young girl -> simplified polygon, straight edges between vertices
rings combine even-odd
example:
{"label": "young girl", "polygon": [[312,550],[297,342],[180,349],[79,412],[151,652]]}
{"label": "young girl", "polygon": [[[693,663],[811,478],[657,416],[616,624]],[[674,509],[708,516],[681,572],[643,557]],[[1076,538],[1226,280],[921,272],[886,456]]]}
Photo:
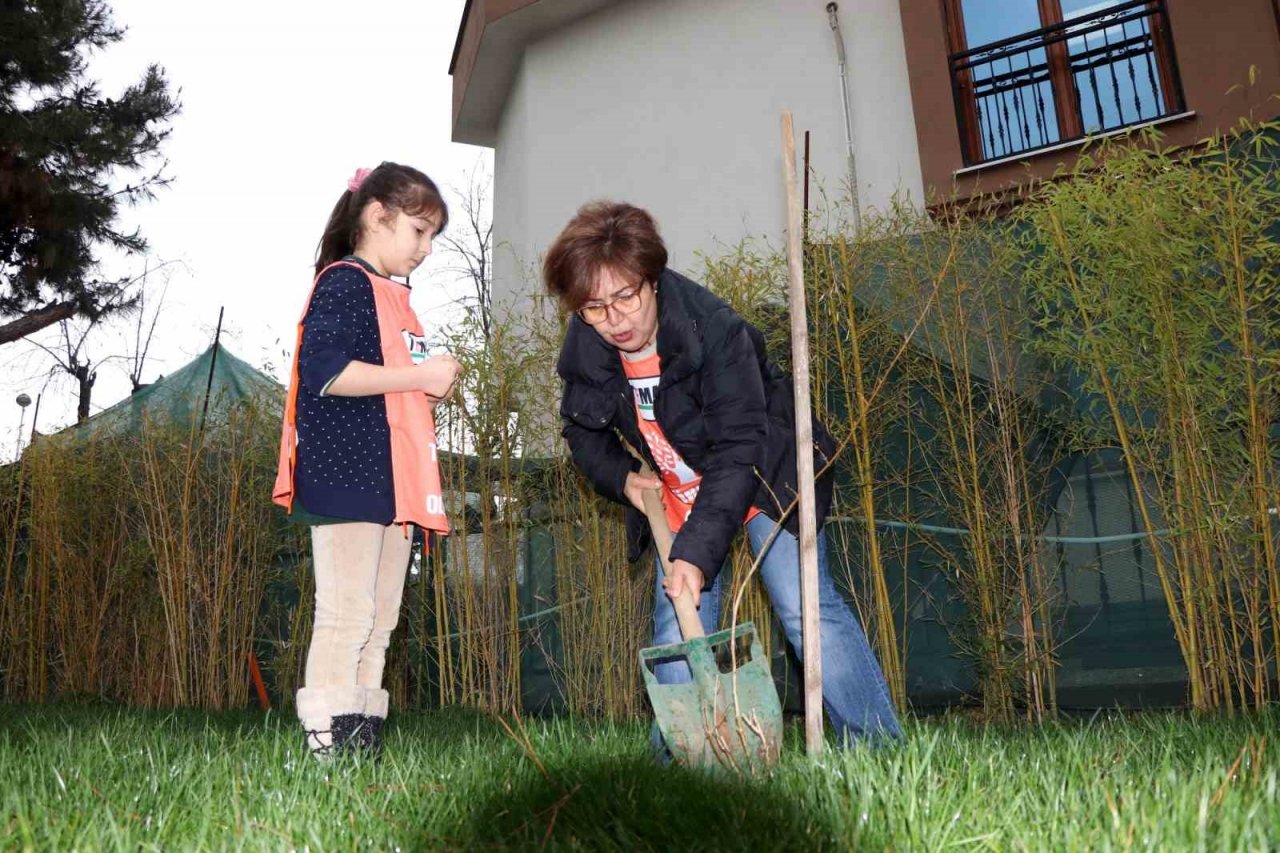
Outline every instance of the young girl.
{"label": "young girl", "polygon": [[397,622],[414,526],[448,532],[442,504],[433,413],[435,403],[449,395],[461,366],[449,355],[427,357],[422,327],[409,305],[410,288],[389,276],[407,277],[432,251],[432,240],[446,225],[449,211],[436,186],[425,174],[406,166],[385,162],[372,170],[358,169],[332,211],[317,251],[316,278],[299,325],[273,500],[288,510],[292,519],[311,526],[316,591],[314,628],[306,663],[305,682],[295,698],[309,749],[318,757],[359,748],[378,754],[389,697],[381,685],[389,638]]}

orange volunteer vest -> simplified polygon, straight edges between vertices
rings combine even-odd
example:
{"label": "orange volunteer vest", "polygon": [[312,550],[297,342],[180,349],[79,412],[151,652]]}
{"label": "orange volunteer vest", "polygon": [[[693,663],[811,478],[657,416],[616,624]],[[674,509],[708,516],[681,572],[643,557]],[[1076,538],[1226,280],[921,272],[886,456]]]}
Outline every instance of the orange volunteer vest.
{"label": "orange volunteer vest", "polygon": [[[414,524],[446,535],[450,530],[443,504],[434,417],[427,395],[421,391],[388,393],[384,395],[390,434],[392,472],[395,506],[394,524]],[[405,339],[405,331],[421,338],[424,330],[409,304],[410,289],[349,262],[336,263],[357,267],[367,274],[372,284],[384,365],[390,367],[411,366],[414,362]],[[315,287],[314,281],[299,322],[284,415],[277,476],[272,495],[273,502],[292,511],[297,440],[296,407],[299,381],[298,360],[304,328],[303,324]]]}

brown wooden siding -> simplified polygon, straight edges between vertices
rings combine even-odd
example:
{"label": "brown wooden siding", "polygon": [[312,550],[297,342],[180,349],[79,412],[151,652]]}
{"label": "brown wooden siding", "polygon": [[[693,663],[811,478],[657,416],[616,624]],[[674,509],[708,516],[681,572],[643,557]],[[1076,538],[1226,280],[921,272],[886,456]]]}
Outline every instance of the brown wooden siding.
{"label": "brown wooden siding", "polygon": [[[1236,126],[1242,116],[1264,121],[1280,116],[1280,61],[1280,25],[1274,0],[1167,0],[1169,23],[1187,110],[1196,113],[1192,118],[1163,125],[1166,145],[1188,146]],[[956,174],[965,165],[947,55],[955,50],[955,35],[948,31],[947,6],[961,0],[900,0],[909,78],[925,189],[936,201],[964,199],[981,192],[1012,188],[1032,180],[1050,177],[1061,165],[1072,166],[1078,146],[1029,154],[1015,162],[981,167]],[[1249,85],[1252,66],[1254,83]]]}
{"label": "brown wooden siding", "polygon": [[456,124],[479,50],[485,27],[498,20],[538,1],[534,0],[468,0],[460,23],[450,70],[453,79],[452,124]]}

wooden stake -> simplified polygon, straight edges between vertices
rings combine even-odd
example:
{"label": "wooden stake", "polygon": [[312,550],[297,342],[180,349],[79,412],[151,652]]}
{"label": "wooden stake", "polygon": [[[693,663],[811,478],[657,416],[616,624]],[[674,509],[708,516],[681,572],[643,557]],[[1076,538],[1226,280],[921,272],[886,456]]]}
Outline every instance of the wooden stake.
{"label": "wooden stake", "polygon": [[783,112],[782,120],[783,163],[787,203],[787,242],[795,411],[799,512],[806,746],[809,756],[818,756],[824,748],[818,594],[816,505],[815,501],[808,336],[804,283],[801,200],[797,187],[794,132],[791,112]]}

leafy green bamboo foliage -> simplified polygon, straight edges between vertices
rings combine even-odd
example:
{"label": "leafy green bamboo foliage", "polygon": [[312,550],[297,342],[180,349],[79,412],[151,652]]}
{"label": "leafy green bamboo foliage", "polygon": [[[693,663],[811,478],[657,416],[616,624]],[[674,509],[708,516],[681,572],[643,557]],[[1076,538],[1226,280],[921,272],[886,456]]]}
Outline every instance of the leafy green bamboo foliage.
{"label": "leafy green bamboo foliage", "polygon": [[490,341],[465,325],[453,335],[450,348],[465,367],[459,388],[448,406],[438,408],[438,437],[443,445],[474,456],[474,465],[457,457],[441,467],[455,529],[445,545],[445,559],[434,576],[438,621],[436,654],[440,664],[440,702],[496,709],[512,707],[520,695],[520,648],[518,586],[520,567],[521,492],[517,465],[527,433],[518,402],[520,393],[527,392],[530,359],[508,326],[494,325]]}
{"label": "leafy green bamboo foliage", "polygon": [[638,667],[638,653],[651,639],[655,568],[649,556],[634,566],[627,563],[627,541],[622,507],[600,499],[567,459],[555,468],[550,480],[552,493],[560,496],[560,503],[549,520],[553,527],[560,628],[560,678],[565,690],[566,708],[574,715],[628,719],[644,712],[643,688]]}
{"label": "leafy green bamboo foliage", "polygon": [[[1154,564],[1188,673],[1191,702],[1198,710],[1259,705],[1273,698],[1267,672],[1276,651],[1277,600],[1275,526],[1278,409],[1274,369],[1280,304],[1274,275],[1280,252],[1272,232],[1280,209],[1268,134],[1247,128],[1238,140],[1213,142],[1191,161],[1150,144],[1120,149],[1102,148],[1081,163],[1082,178],[1050,184],[1019,213],[1028,258],[1023,277],[1037,323],[1028,345],[1077,378],[1093,403],[1083,415],[1096,443],[1115,443],[1121,447]],[[1254,157],[1240,156],[1250,146]]]}
{"label": "leafy green bamboo foliage", "polygon": [[[1239,709],[1275,701],[1280,639],[1280,476],[1280,345],[1275,128],[1248,128],[1231,142],[1213,142],[1191,161],[1151,147],[1095,152],[1076,174],[1036,189],[1011,215],[971,211],[965,219],[932,219],[903,207],[865,218],[860,233],[811,230],[807,259],[816,412],[841,442],[831,534],[833,568],[850,592],[899,703],[922,676],[908,656],[915,638],[946,631],[977,678],[976,692],[991,719],[1052,716],[1064,620],[1085,611],[1047,556],[1046,519],[1057,518],[1050,469],[1066,460],[1120,449],[1141,539],[1133,563],[1158,578],[1197,708]],[[247,700],[246,656],[252,647],[285,702],[299,683],[312,616],[306,529],[283,525],[269,501],[279,416],[266,408],[207,425],[150,423],[138,435],[39,439],[0,482],[0,677],[6,697],[30,701],[90,693],[137,705],[230,706]],[[459,703],[500,713],[534,697],[533,664],[553,669],[556,704],[577,716],[629,719],[646,711],[636,655],[650,638],[654,587],[652,558],[628,564],[622,510],[596,496],[563,452],[554,366],[563,319],[537,306],[487,328],[456,327],[448,343],[468,367],[462,390],[438,410],[442,470],[454,533],[413,566],[386,676],[398,707]],[[774,358],[788,360],[781,256],[746,244],[707,261],[703,280],[766,334]],[[731,555],[729,602],[743,593],[737,618],[770,633],[767,600],[741,543]]]}
{"label": "leafy green bamboo foliage", "polygon": [[8,519],[21,542],[8,563],[9,580],[4,587],[4,690],[9,697],[32,701],[71,696],[100,696],[139,705],[194,705],[213,709],[241,705],[247,700],[249,644],[262,628],[258,618],[280,525],[266,500],[274,474],[279,411],[269,405],[254,403],[211,417],[203,433],[195,421],[148,422],[135,434],[74,431],[40,439],[27,449],[18,467],[24,492],[18,516]]}
{"label": "leafy green bamboo foliage", "polygon": [[920,442],[918,470],[937,510],[967,531],[958,545],[927,534],[922,541],[936,550],[966,604],[968,628],[955,638],[976,664],[984,710],[994,718],[1010,718],[1019,705],[1035,720],[1056,709],[1053,686],[1054,622],[1049,575],[1039,538],[1048,518],[1043,493],[1054,448],[1044,448],[1037,398],[1049,380],[1022,359],[1021,341],[1026,316],[1014,283],[1017,257],[1000,227],[982,216],[920,229],[913,249],[899,258],[899,267],[909,267],[909,257],[918,258],[925,268],[898,279],[897,306],[933,304],[920,326],[918,356],[906,362],[906,381],[914,389],[911,422],[927,426],[931,439]]}
{"label": "leafy green bamboo foliage", "polygon": [[[1039,539],[1046,521],[1046,467],[1055,459],[1052,440],[1047,448],[1037,400],[1050,378],[1023,359],[1021,344],[1026,312],[1016,296],[1015,254],[994,218],[980,211],[975,217],[917,228],[912,241],[895,243],[898,256],[892,267],[907,274],[888,276],[897,313],[924,305],[913,355],[904,362],[904,380],[911,393],[908,429],[916,438],[913,463],[903,468],[926,497],[919,508],[966,531],[960,538],[925,532],[920,543],[935,552],[965,604],[965,619],[953,638],[975,663],[984,710],[993,717],[1008,718],[1019,705],[1035,720],[1054,710],[1054,625],[1048,571]],[[910,313],[896,321],[900,326],[911,320]],[[913,258],[920,268],[910,272]]]}
{"label": "leafy green bamboo foliage", "polygon": [[[442,475],[456,529],[432,562],[429,583],[432,620],[420,620],[418,636],[430,646],[438,677],[438,700],[443,704],[466,704],[496,712],[519,706],[522,696],[521,663],[535,653],[553,668],[561,705],[575,713],[627,718],[641,712],[642,692],[635,660],[651,621],[652,574],[629,566],[620,510],[598,496],[561,453],[554,359],[563,333],[562,319],[539,307],[523,318],[499,317],[491,321],[485,338],[470,318],[454,328],[451,349],[465,364],[461,388],[438,412],[440,439],[453,453],[442,457]],[[554,568],[538,566],[539,577],[530,576],[532,541],[554,553]]]}
{"label": "leafy green bamboo foliage", "polygon": [[[314,623],[315,583],[311,553],[310,527],[290,523],[280,523],[276,515],[272,541],[271,571],[264,592],[260,625],[254,636],[254,650],[268,686],[283,705],[288,706],[296,692],[304,683],[306,659]],[[384,677],[390,682],[394,680],[396,661],[389,655]]]}
{"label": "leafy green bamboo foliage", "polygon": [[[866,219],[858,235],[839,228],[811,235],[805,266],[810,296],[816,415],[832,429],[840,445],[837,500],[828,533],[850,574],[846,580],[899,706],[906,699],[906,615],[918,598],[904,572],[891,579],[891,566],[906,567],[915,551],[935,549],[953,587],[966,600],[968,619],[951,626],[954,638],[976,665],[984,704],[994,716],[1007,717],[1021,704],[1037,719],[1054,710],[1054,614],[1048,566],[1038,538],[1045,524],[1045,470],[1052,453],[1028,454],[1042,440],[1037,399],[1049,377],[1029,367],[1020,345],[1027,328],[1013,273],[1017,248],[993,232],[991,218],[938,224],[903,205]],[[779,257],[741,247],[708,266],[708,282],[763,328],[777,350],[787,353]],[[887,541],[880,522],[925,519],[963,527],[968,533],[959,543],[927,532]]]}
{"label": "leafy green bamboo foliage", "polygon": [[[1274,217],[1278,201],[1273,170],[1275,157],[1268,134],[1271,129],[1244,124],[1243,146],[1220,141],[1210,150],[1204,166],[1221,186],[1219,228],[1214,229],[1212,249],[1216,266],[1224,271],[1228,310],[1222,314],[1219,332],[1239,356],[1226,364],[1232,385],[1244,392],[1230,420],[1241,434],[1250,469],[1246,481],[1251,531],[1244,544],[1248,578],[1243,589],[1247,644],[1252,649],[1250,681],[1258,704],[1273,698],[1268,688],[1265,648],[1270,643],[1275,683],[1280,683],[1280,565],[1276,535],[1276,507],[1280,507],[1280,428],[1280,284],[1277,279]],[[1271,629],[1269,638],[1264,633],[1268,621]]]}
{"label": "leafy green bamboo foliage", "polygon": [[6,696],[27,701],[42,701],[61,696],[96,695],[134,698],[134,672],[139,650],[131,629],[139,622],[138,615],[155,596],[145,571],[146,560],[131,526],[133,504],[127,497],[119,440],[93,438],[83,443],[56,437],[37,441],[10,471],[19,476],[16,515],[9,519],[17,543],[8,565],[3,606],[5,643],[2,655]]}
{"label": "leafy green bamboo foliage", "polygon": [[[763,333],[768,356],[787,371],[791,360],[789,328],[787,322],[787,267],[785,255],[758,249],[748,242],[743,242],[724,255],[716,258],[704,256],[702,279],[706,286],[727,303],[741,316]],[[774,624],[767,592],[753,568],[756,561],[744,536],[737,541],[727,560],[733,582],[725,586],[721,620],[725,627],[735,623],[754,622],[764,649],[779,649],[786,639],[773,633]],[[784,506],[794,499],[794,495],[775,496]],[[818,417],[825,419],[826,414],[819,401]],[[815,377],[815,388],[822,385],[821,373]]]}
{"label": "leafy green bamboo foliage", "polygon": [[47,640],[54,650],[50,658],[55,673],[52,686],[61,695],[101,695],[111,690],[111,680],[125,675],[109,666],[115,650],[109,644],[124,639],[110,628],[124,606],[123,596],[139,592],[146,580],[139,552],[130,530],[126,503],[111,499],[120,468],[112,443],[91,439],[78,453],[60,452],[52,446],[37,447],[28,461],[33,485],[30,524],[30,572],[47,577],[50,597],[45,603],[49,619]]}
{"label": "leafy green bamboo foliage", "polygon": [[[905,638],[896,619],[876,521],[882,510],[884,481],[876,459],[883,454],[882,440],[889,432],[884,428],[901,399],[897,387],[883,383],[894,336],[881,317],[871,317],[855,289],[864,282],[869,248],[877,244],[866,230],[855,236],[841,230],[818,238],[808,251],[806,285],[811,292],[814,317],[810,340],[814,355],[814,387],[826,393],[815,394],[817,412],[845,450],[840,471],[848,481],[840,496],[840,506],[858,520],[855,525],[831,525],[836,543],[863,556],[864,565],[846,579],[848,587],[857,593],[860,615],[875,646],[895,702],[905,708],[905,671],[902,658]],[[881,221],[867,222],[873,230],[882,226]]]}
{"label": "leafy green bamboo foliage", "polygon": [[16,669],[16,649],[18,642],[18,621],[20,617],[21,597],[18,593],[18,585],[23,577],[26,561],[25,550],[20,541],[24,539],[24,508],[28,498],[26,470],[21,464],[13,464],[0,471],[0,553],[3,563],[3,584],[0,588],[0,667],[5,674],[3,685],[4,695],[10,699],[14,694],[13,680]]}
{"label": "leafy green bamboo foliage", "polygon": [[270,409],[249,405],[230,410],[225,420],[204,425],[193,417],[185,435],[175,424],[142,424],[138,477],[131,483],[139,510],[138,531],[154,561],[155,578],[163,611],[168,659],[159,703],[218,709],[245,705],[249,696],[248,662],[274,549],[271,538],[277,519],[273,506],[255,489],[274,480],[277,446],[268,427],[278,415]]}

